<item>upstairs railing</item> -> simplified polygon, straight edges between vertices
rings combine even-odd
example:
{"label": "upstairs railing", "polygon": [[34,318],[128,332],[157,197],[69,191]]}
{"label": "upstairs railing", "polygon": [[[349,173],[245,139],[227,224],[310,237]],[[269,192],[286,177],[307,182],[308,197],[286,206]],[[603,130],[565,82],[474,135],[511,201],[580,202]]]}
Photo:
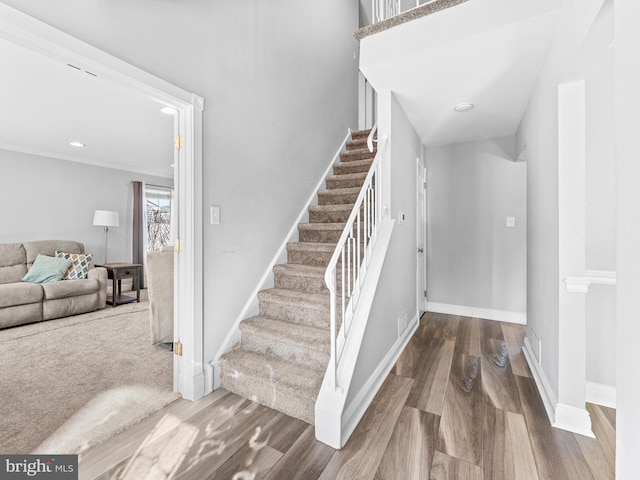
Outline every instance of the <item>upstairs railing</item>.
{"label": "upstairs railing", "polygon": [[396,15],[400,13],[401,1],[399,0],[372,0],[372,23],[376,23]]}
{"label": "upstairs railing", "polygon": [[[402,12],[402,4],[401,0],[372,0],[372,23],[376,23],[382,21],[399,14]],[[417,7],[425,3],[429,3],[429,1],[424,1],[416,0],[416,7]]]}
{"label": "upstairs railing", "polygon": [[[329,381],[336,391],[343,391],[338,384],[338,370],[363,282],[372,254],[382,215],[380,187],[381,183],[381,153],[387,141],[384,136],[378,144],[378,149],[335,250],[325,272],[325,282],[330,294],[330,311],[331,355],[329,373]],[[377,129],[375,124],[369,135],[367,142],[370,151],[372,151]]]}

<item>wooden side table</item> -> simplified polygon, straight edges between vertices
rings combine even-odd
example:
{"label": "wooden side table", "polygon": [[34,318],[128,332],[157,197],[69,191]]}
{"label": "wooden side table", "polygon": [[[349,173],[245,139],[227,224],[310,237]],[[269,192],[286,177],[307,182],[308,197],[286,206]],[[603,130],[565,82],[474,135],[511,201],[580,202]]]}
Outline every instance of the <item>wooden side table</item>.
{"label": "wooden side table", "polygon": [[[108,263],[106,264],[96,265],[96,267],[104,267],[107,271],[108,279],[112,280],[112,295],[107,296],[107,304],[114,307],[118,305],[133,302],[140,302],[141,264],[117,263]],[[122,295],[121,279],[133,278],[133,284],[136,288],[136,296]]]}

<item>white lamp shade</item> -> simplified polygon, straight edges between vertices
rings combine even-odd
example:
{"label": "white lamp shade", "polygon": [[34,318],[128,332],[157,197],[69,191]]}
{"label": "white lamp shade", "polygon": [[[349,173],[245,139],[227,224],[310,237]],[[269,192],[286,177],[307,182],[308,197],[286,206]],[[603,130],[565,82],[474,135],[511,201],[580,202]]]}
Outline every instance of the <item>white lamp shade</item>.
{"label": "white lamp shade", "polygon": [[93,224],[94,226],[119,227],[119,215],[117,211],[95,210]]}

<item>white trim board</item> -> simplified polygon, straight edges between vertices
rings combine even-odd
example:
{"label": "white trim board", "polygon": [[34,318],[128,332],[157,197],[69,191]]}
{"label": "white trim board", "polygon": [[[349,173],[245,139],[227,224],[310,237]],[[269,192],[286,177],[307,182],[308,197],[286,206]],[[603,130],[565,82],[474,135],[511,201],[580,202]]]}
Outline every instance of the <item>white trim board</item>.
{"label": "white trim board", "polygon": [[432,302],[427,302],[427,311],[435,313],[441,313],[445,314],[479,318],[504,322],[526,325],[526,313],[497,310],[440,303]]}
{"label": "white trim board", "polygon": [[586,270],[586,278],[591,284],[595,284],[615,286],[617,282],[617,276],[615,271],[591,270]]}
{"label": "white trim board", "polygon": [[586,401],[590,403],[616,409],[616,387],[592,382],[587,382],[586,387]]}

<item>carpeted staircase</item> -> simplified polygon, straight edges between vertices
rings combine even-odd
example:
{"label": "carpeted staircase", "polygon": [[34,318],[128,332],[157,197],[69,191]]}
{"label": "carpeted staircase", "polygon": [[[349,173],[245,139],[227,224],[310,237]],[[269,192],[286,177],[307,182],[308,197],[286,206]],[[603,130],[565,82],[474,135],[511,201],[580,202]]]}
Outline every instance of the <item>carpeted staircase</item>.
{"label": "carpeted staircase", "polygon": [[333,175],[326,180],[326,190],[318,192],[318,205],[309,208],[309,223],[299,225],[299,242],[287,244],[288,263],[274,266],[274,288],[259,292],[259,314],[240,323],[242,335],[241,346],[221,357],[219,361],[222,387],[252,400],[313,424],[315,404],[330,356],[329,295],[324,282],[325,269],[334,251],[366,176],[375,154],[368,151],[366,142],[369,131],[352,132],[352,139],[347,142],[346,149],[340,156],[340,162],[334,166]]}

